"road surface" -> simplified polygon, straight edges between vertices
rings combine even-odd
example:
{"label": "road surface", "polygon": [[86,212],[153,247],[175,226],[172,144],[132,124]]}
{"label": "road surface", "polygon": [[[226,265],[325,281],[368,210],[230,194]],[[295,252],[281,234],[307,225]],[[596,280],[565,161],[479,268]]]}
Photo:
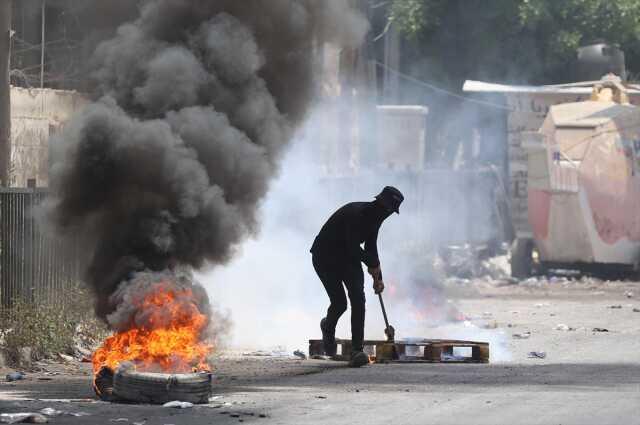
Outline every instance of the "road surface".
{"label": "road surface", "polygon": [[[269,357],[228,356],[216,360],[215,396],[210,404],[182,410],[169,409],[156,406],[112,404],[94,401],[90,385],[90,373],[87,364],[47,365],[47,371],[60,370],[61,374],[29,373],[25,381],[0,384],[0,411],[5,412],[36,411],[45,407],[90,414],[83,417],[58,416],[49,419],[54,424],[109,424],[182,425],[250,423],[263,424],[444,424],[640,424],[640,311],[640,288],[637,283],[592,282],[576,284],[487,285],[475,284],[461,295],[457,305],[469,318],[464,325],[500,335],[502,357],[488,365],[404,364],[372,365],[359,369],[350,369],[338,362]],[[545,359],[528,359],[527,352],[543,350],[548,354]],[[515,339],[513,335],[528,332],[532,335],[525,339]],[[572,330],[555,329],[562,323]],[[594,332],[595,327],[604,328],[609,332]]]}

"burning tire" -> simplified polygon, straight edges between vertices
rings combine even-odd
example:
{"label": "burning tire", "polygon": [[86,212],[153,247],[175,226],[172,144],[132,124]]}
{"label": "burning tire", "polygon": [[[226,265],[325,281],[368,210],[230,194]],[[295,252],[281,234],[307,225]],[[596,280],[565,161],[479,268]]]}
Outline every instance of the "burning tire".
{"label": "burning tire", "polygon": [[104,401],[113,402],[117,401],[117,397],[114,395],[113,390],[114,373],[113,370],[107,367],[102,367],[96,375],[94,379],[94,389],[97,395]]}
{"label": "burning tire", "polygon": [[211,392],[212,375],[208,373],[174,374],[145,373],[125,370],[116,372],[114,379],[114,393],[117,397],[125,400],[158,404],[176,400],[190,402],[196,404],[207,403]]}
{"label": "burning tire", "polygon": [[101,389],[101,398],[108,394],[108,401],[124,401],[155,404],[161,404],[171,401],[184,401],[199,404],[207,403],[211,392],[212,375],[207,372],[184,374],[170,374],[138,372],[131,370],[118,370],[113,377],[113,386],[106,391],[104,385]]}

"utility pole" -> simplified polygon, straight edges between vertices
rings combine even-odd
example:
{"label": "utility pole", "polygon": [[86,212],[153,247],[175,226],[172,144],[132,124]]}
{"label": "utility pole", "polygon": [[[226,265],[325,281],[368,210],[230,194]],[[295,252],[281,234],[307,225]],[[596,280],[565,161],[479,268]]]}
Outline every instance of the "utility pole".
{"label": "utility pole", "polygon": [[10,133],[10,81],[9,76],[11,24],[11,0],[0,0],[0,186],[9,186],[10,152],[11,144]]}
{"label": "utility pole", "polygon": [[[356,84],[357,94],[356,105],[359,125],[358,138],[358,158],[359,166],[366,168],[376,167],[381,163],[378,152],[377,109],[377,67],[375,62],[374,35],[370,29],[363,44],[358,51],[356,75]],[[360,0],[359,7],[364,16],[366,16],[369,22],[373,22],[374,11],[371,6],[371,2],[367,0]]]}
{"label": "utility pole", "polygon": [[41,70],[40,79],[40,88],[43,89],[44,87],[44,79],[45,57],[46,30],[46,0],[42,0],[41,9],[41,61],[40,72]]}

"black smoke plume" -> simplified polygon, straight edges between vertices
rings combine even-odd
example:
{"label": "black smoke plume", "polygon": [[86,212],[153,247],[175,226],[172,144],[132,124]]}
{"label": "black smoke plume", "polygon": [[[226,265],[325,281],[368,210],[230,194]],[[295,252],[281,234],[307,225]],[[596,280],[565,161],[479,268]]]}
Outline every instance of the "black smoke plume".
{"label": "black smoke plume", "polygon": [[138,20],[120,26],[115,37],[97,47],[93,61],[94,101],[68,123],[63,133],[53,142],[51,194],[44,208],[45,216],[58,234],[79,236],[87,259],[86,281],[97,293],[97,314],[104,319],[117,308],[116,289],[140,271],[161,271],[180,266],[199,268],[207,264],[222,264],[231,258],[240,241],[258,230],[256,210],[278,168],[279,160],[297,124],[303,120],[314,96],[314,47],[329,41],[349,49],[358,46],[367,30],[367,22],[344,0],[150,0],[142,3]]}

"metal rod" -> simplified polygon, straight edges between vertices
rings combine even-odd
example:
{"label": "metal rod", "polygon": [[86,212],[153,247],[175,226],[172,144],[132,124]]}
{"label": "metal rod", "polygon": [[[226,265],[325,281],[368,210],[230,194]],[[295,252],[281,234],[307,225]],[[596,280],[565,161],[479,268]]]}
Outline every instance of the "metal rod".
{"label": "metal rod", "polygon": [[384,332],[387,337],[387,341],[392,343],[395,339],[395,329],[390,325],[387,317],[386,308],[385,308],[381,293],[378,294],[378,295],[383,314],[384,319],[385,321],[386,327]]}
{"label": "metal rod", "polygon": [[381,293],[378,294],[378,295],[380,303],[382,310],[383,315],[386,327],[389,328],[389,324],[385,307]]}

